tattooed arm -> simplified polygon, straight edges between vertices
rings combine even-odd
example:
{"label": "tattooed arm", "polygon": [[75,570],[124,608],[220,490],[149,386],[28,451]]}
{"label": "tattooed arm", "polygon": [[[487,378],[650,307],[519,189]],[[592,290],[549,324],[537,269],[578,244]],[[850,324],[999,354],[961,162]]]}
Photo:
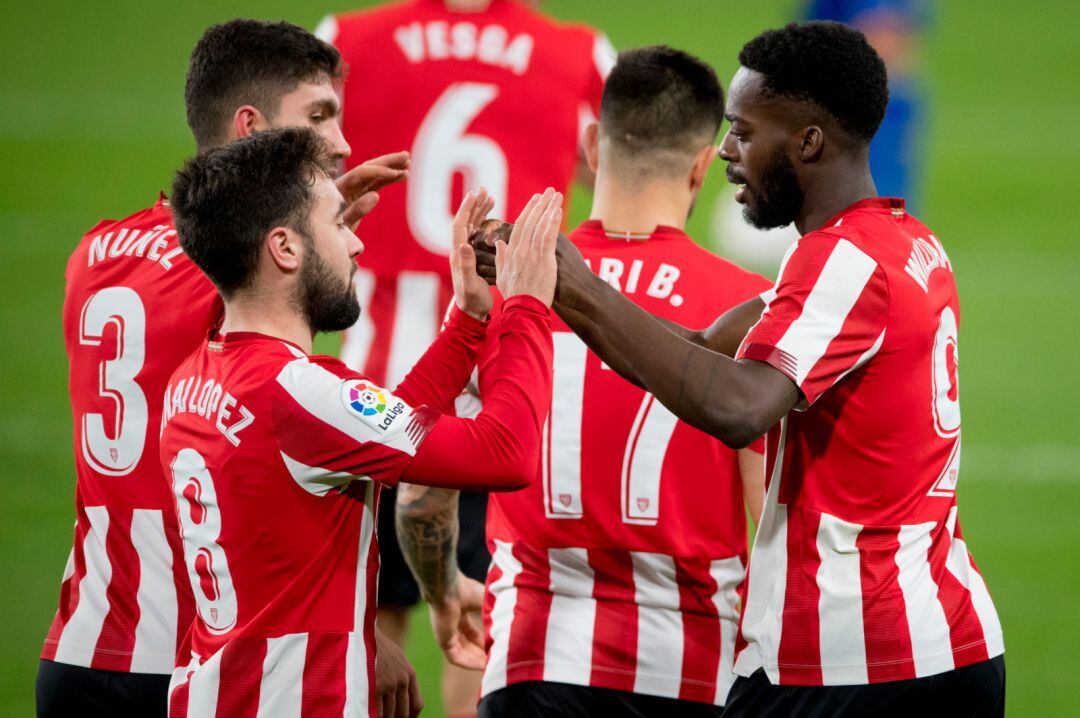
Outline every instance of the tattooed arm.
{"label": "tattooed arm", "polygon": [[454,490],[403,483],[399,483],[395,516],[396,533],[404,557],[419,585],[424,598],[428,603],[434,634],[450,662],[465,668],[482,669],[485,661],[483,637],[469,618],[469,612],[480,610],[483,598],[483,586],[459,572],[456,550],[459,530],[458,509],[459,492]]}

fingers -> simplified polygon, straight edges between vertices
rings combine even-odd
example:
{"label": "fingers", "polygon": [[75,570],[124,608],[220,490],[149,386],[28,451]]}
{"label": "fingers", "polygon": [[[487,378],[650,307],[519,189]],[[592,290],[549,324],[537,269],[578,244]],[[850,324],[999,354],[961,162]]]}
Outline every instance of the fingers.
{"label": "fingers", "polygon": [[396,691],[390,690],[384,693],[382,697],[382,709],[380,713],[381,718],[395,718],[397,711],[397,698]]}
{"label": "fingers", "polygon": [[553,252],[555,243],[562,220],[562,194],[556,192],[542,217],[540,218],[534,238],[535,248],[544,255]]}
{"label": "fingers", "polygon": [[398,170],[405,170],[409,168],[410,162],[410,155],[408,151],[400,151],[375,157],[370,159],[363,163],[363,165],[376,165]]}
{"label": "fingers", "polygon": [[524,230],[534,209],[541,199],[542,195],[538,194],[534,194],[522,211],[515,222],[510,237],[510,244],[514,244],[519,237],[521,237]]}
{"label": "fingers", "polygon": [[454,218],[452,225],[452,246],[457,247],[464,243],[467,243],[470,232],[471,221],[471,217],[477,202],[477,194],[472,192],[467,192]]}
{"label": "fingers", "polygon": [[485,654],[482,648],[470,642],[461,641],[446,648],[444,652],[448,660],[452,663],[463,668],[473,670],[483,670],[486,664]]}
{"label": "fingers", "polygon": [[361,195],[346,208],[343,218],[347,225],[355,230],[356,226],[362,218],[371,212],[378,203],[380,198],[377,192],[371,191]]}
{"label": "fingers", "polygon": [[415,718],[422,711],[424,704],[419,687],[419,685],[414,672],[410,680],[408,688],[409,704],[409,718]]}
{"label": "fingers", "polygon": [[395,694],[396,712],[393,714],[394,718],[410,718],[409,687],[406,683],[399,685]]}

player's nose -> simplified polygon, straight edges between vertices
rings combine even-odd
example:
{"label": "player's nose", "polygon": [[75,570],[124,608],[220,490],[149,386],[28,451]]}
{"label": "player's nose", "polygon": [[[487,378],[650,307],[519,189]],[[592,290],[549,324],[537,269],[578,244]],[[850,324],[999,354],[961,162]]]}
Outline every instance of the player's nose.
{"label": "player's nose", "polygon": [[356,232],[351,232],[351,240],[349,240],[348,247],[350,258],[355,258],[363,253],[365,247],[363,243],[355,233]]}
{"label": "player's nose", "polygon": [[725,134],[720,144],[718,154],[721,159],[728,162],[733,162],[737,160],[737,153],[734,140],[729,130]]}
{"label": "player's nose", "polygon": [[339,160],[343,160],[347,158],[351,155],[351,149],[342,132],[340,124],[336,122],[326,123],[331,126],[328,139],[334,157]]}

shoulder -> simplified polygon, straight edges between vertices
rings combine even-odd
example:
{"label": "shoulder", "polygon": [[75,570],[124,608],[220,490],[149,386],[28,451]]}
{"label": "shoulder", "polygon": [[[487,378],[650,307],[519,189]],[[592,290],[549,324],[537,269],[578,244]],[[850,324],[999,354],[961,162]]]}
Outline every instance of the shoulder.
{"label": "shoulder", "polygon": [[313,33],[321,39],[341,48],[341,43],[348,44],[356,40],[384,31],[387,26],[406,20],[412,19],[412,7],[415,3],[408,0],[404,0],[367,8],[325,16]]}

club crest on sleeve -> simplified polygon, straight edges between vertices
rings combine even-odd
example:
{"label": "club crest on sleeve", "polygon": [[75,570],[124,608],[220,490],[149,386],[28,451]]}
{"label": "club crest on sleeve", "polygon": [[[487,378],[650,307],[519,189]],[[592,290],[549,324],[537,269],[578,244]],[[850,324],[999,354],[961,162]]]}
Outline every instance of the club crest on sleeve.
{"label": "club crest on sleeve", "polygon": [[372,383],[361,380],[351,380],[344,383],[342,387],[342,400],[349,413],[377,431],[386,431],[401,417],[410,413],[409,407],[386,390]]}

